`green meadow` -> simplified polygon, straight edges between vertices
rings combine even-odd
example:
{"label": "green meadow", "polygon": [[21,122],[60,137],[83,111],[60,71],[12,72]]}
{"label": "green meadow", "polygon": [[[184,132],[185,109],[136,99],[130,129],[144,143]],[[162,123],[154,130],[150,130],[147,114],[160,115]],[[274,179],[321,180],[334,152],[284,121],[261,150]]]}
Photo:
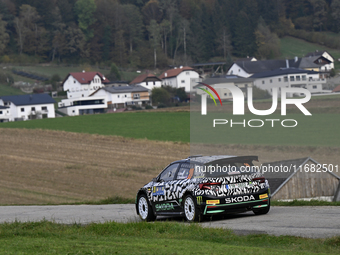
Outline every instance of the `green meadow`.
{"label": "green meadow", "polygon": [[307,254],[340,254],[340,241],[339,237],[324,239],[312,239],[288,236],[272,236],[263,234],[240,236],[236,235],[231,231],[226,229],[204,228],[197,224],[183,224],[174,222],[136,223],[119,223],[111,222],[100,224],[93,223],[83,226],[79,224],[65,225],[45,221],[34,223],[24,223],[0,224],[0,236],[1,240],[0,253],[5,254],[223,254]]}
{"label": "green meadow", "polygon": [[[326,114],[318,113],[311,116],[306,116],[302,114],[289,114],[285,117],[278,114],[273,114],[269,116],[258,116],[250,114],[246,114],[243,116],[233,116],[232,114],[210,113],[206,116],[202,116],[198,113],[193,113],[191,117],[189,112],[129,112],[125,113],[88,115],[50,119],[44,119],[31,121],[19,122],[0,123],[0,128],[13,128],[44,129],[105,135],[112,135],[143,139],[166,141],[185,142],[197,142],[202,143],[247,144],[282,145],[329,146],[340,146],[340,137],[337,133],[337,130],[340,125],[340,119],[338,114]],[[264,123],[263,127],[250,127],[247,122],[253,119],[262,119]],[[283,127],[281,122],[286,119],[294,119],[298,123],[296,127]],[[224,119],[229,120],[227,124],[213,126],[213,119]],[[295,122],[285,120],[284,125],[295,125]],[[241,124],[230,125],[232,119],[233,122],[243,123],[245,121],[245,127]],[[261,125],[260,121],[251,121],[251,125]],[[266,121],[266,119],[275,119],[281,121],[274,121],[274,128],[271,121]]]}

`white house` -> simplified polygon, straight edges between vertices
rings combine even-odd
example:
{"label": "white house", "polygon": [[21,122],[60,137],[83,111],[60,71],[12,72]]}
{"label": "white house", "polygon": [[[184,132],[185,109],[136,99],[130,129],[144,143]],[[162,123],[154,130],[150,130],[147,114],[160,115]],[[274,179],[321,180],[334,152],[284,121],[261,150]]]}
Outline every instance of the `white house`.
{"label": "white house", "polygon": [[174,69],[170,69],[161,74],[159,77],[162,81],[162,85],[166,86],[170,86],[175,88],[179,88],[184,87],[186,92],[189,93],[192,88],[193,90],[193,86],[197,85],[198,84],[196,83],[201,81],[199,75],[193,68],[185,66],[185,67],[182,66],[178,68],[176,66]]}
{"label": "white house", "polygon": [[0,113],[0,118],[4,121],[29,120],[30,119],[55,118],[55,110],[54,106],[55,100],[51,98],[48,94],[33,94],[29,95],[2,96],[0,96],[0,111],[3,113]]}
{"label": "white house", "polygon": [[73,98],[65,99],[58,103],[58,110],[70,116],[76,116],[80,115],[89,114],[104,113],[107,108],[107,105],[105,97],[94,97],[90,97]]}
{"label": "white house", "polygon": [[[208,78],[203,81],[203,83],[207,84],[213,87],[219,95],[222,101],[223,100],[229,100],[233,98],[232,95],[231,91],[225,86],[229,85],[233,85],[236,86],[241,89],[246,99],[247,97],[247,89],[248,87],[252,87],[254,79],[248,78],[239,78],[224,76],[220,77],[214,77]],[[196,93],[200,95],[204,93],[206,93],[205,92],[197,88],[203,88],[211,92],[210,89],[201,84],[200,84],[196,86]]]}
{"label": "white house", "polygon": [[320,78],[325,78],[326,74],[321,72],[329,72],[334,66],[333,62],[327,58],[321,55],[319,56],[315,56],[309,55],[308,57],[304,57],[300,58],[296,57],[294,59],[278,60],[270,60],[248,61],[240,60],[233,63],[226,73],[229,75],[237,75],[245,78],[250,77],[255,74],[276,70],[282,68],[290,68],[303,69],[307,70],[320,72],[319,75]]}
{"label": "white house", "polygon": [[82,71],[84,72],[79,72],[69,73],[62,83],[63,85],[63,90],[68,92],[67,93],[67,97],[70,98],[76,98],[87,97],[95,91],[100,88],[105,87],[105,84],[109,83],[109,80],[104,77],[100,72],[88,72]]}
{"label": "white house", "polygon": [[11,117],[10,112],[10,110],[8,106],[4,106],[4,103],[2,99],[0,99],[0,122],[7,122],[9,121]]}
{"label": "white house", "polygon": [[319,51],[317,50],[314,52],[307,53],[305,57],[307,58],[311,57],[310,58],[316,57],[315,59],[315,63],[322,64],[320,71],[328,71],[332,69],[334,69],[334,60],[333,56],[326,51]]}
{"label": "white house", "polygon": [[[326,82],[326,79],[319,79],[319,72],[304,70],[305,69],[287,68],[282,68],[276,70],[259,73],[252,75],[251,78],[254,79],[254,85],[262,89],[267,90],[271,94],[274,87],[278,88],[279,95],[281,94],[280,92],[281,88],[285,87],[292,88],[304,88],[308,89],[312,93],[320,93],[331,92],[323,90],[323,86]],[[294,95],[292,95],[286,95],[290,97]]]}
{"label": "white house", "polygon": [[156,88],[161,87],[162,83],[162,80],[156,76],[152,74],[144,74],[137,76],[134,80],[130,82],[130,85],[139,86],[141,86],[150,90],[151,90],[154,88]]}
{"label": "white house", "polygon": [[127,86],[123,87],[107,87],[99,89],[90,96],[104,97],[109,109],[119,108],[123,108],[129,105],[137,105],[142,106],[150,103],[150,90],[144,87],[140,86]]}

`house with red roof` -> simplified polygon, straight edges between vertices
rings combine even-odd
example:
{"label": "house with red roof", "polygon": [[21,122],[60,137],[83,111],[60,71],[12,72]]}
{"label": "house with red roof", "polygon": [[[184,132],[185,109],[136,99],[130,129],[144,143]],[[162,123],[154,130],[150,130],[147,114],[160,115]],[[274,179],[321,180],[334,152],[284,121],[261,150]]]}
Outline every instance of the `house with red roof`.
{"label": "house with red roof", "polygon": [[339,93],[340,91],[340,85],[339,85],[333,89],[332,92],[335,93]]}
{"label": "house with red roof", "polygon": [[109,83],[109,80],[104,77],[104,75],[99,72],[88,72],[82,71],[84,72],[77,72],[69,73],[65,79],[64,80],[62,85],[64,91],[67,91],[67,97],[70,98],[76,98],[87,97],[95,91],[100,88],[105,87],[105,84]]}
{"label": "house with red roof", "polygon": [[131,80],[130,85],[139,86],[141,86],[150,90],[151,90],[156,87],[161,87],[162,80],[155,75],[150,73],[148,74],[142,74],[138,76],[132,81]]}
{"label": "house with red roof", "polygon": [[159,77],[162,81],[162,85],[166,86],[170,86],[176,88],[181,88],[183,87],[188,94],[196,84],[201,81],[200,78],[199,74],[192,68],[187,66],[182,66],[178,68],[176,66],[174,69],[170,69],[162,73]]}

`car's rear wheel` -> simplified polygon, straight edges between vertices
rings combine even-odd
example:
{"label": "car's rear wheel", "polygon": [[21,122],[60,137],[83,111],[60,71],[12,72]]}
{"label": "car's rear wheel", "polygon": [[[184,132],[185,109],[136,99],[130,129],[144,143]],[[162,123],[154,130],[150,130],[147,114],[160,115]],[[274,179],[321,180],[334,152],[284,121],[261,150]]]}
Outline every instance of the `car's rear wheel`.
{"label": "car's rear wheel", "polygon": [[184,199],[183,208],[184,206],[184,215],[186,219],[188,222],[201,221],[202,217],[202,216],[197,207],[196,206],[194,198],[190,195],[187,195]]}
{"label": "car's rear wheel", "polygon": [[139,215],[142,220],[145,221],[153,221],[157,218],[156,217],[153,212],[152,208],[149,204],[146,195],[143,194],[139,196],[137,202]]}
{"label": "car's rear wheel", "polygon": [[262,208],[253,209],[254,214],[257,215],[263,215],[268,213],[270,209],[270,201],[269,199],[268,204],[266,207]]}

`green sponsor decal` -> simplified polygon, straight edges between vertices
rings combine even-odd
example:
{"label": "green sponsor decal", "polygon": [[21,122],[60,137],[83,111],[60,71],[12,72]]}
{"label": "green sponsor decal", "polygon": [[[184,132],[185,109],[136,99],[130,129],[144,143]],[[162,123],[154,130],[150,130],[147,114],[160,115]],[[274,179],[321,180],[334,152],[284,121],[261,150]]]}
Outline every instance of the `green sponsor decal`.
{"label": "green sponsor decal", "polygon": [[202,196],[197,196],[197,205],[201,205],[203,201]]}
{"label": "green sponsor decal", "polygon": [[172,210],[174,209],[174,207],[172,203],[166,203],[162,204],[157,204],[155,205],[156,211]]}

